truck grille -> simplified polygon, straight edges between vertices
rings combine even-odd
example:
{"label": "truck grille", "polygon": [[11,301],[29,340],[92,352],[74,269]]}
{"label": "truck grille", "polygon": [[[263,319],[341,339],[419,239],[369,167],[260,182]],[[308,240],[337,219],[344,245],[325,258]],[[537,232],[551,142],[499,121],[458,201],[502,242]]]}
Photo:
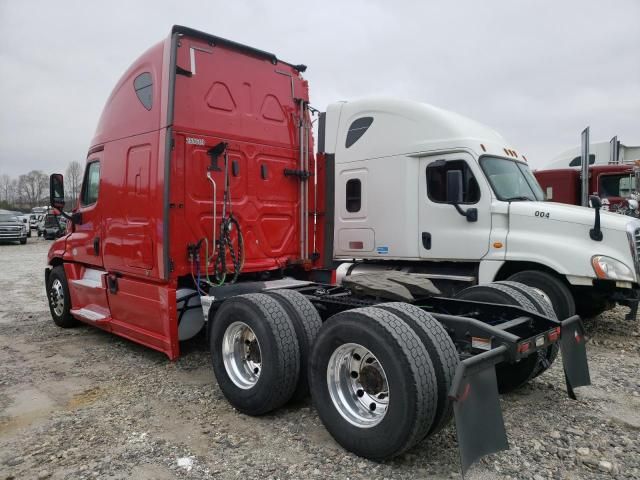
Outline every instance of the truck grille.
{"label": "truck grille", "polygon": [[634,244],[635,250],[634,250],[636,265],[636,270],[640,271],[640,228],[639,228],[635,230],[634,235]]}
{"label": "truck grille", "polygon": [[0,227],[0,238],[15,238],[20,236],[21,230],[22,227],[18,226],[12,226],[6,227]]}

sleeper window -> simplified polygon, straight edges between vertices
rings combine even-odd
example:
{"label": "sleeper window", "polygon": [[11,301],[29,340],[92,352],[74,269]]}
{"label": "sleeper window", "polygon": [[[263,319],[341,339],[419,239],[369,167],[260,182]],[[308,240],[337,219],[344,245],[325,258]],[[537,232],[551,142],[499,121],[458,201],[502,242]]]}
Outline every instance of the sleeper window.
{"label": "sleeper window", "polygon": [[134,87],[136,94],[138,98],[142,104],[147,110],[151,110],[153,102],[153,87],[152,76],[148,71],[137,76],[134,81]]}
{"label": "sleeper window", "polygon": [[360,179],[349,179],[346,184],[346,210],[351,213],[360,211],[361,207],[361,183]]}
{"label": "sleeper window", "polygon": [[361,138],[371,125],[373,122],[373,117],[362,117],[352,122],[348,130],[345,145],[346,148],[349,148]]}

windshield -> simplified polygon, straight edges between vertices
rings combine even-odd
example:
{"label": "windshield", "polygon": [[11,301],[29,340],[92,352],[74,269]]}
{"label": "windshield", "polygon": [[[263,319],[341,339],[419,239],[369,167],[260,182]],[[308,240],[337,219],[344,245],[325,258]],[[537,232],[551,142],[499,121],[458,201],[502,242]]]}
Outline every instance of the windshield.
{"label": "windshield", "polygon": [[0,221],[5,222],[19,222],[19,220],[17,216],[10,214],[0,214]]}
{"label": "windshield", "polygon": [[602,197],[623,197],[628,198],[636,188],[636,178],[630,174],[602,175],[600,178],[600,190],[599,192]]}
{"label": "windshield", "polygon": [[480,158],[480,164],[492,187],[498,199],[505,201],[519,200],[544,201],[544,195],[542,190],[527,164],[513,160],[496,157],[485,156]]}

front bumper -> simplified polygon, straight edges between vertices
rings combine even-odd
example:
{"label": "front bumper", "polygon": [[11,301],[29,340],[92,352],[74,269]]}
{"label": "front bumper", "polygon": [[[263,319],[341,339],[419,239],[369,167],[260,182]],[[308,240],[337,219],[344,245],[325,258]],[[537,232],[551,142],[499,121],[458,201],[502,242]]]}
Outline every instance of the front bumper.
{"label": "front bumper", "polygon": [[27,232],[23,232],[22,230],[18,231],[0,231],[0,241],[18,241],[27,238]]}
{"label": "front bumper", "polygon": [[592,288],[588,294],[593,297],[599,297],[608,302],[612,309],[616,304],[628,307],[630,310],[626,317],[628,321],[636,318],[638,307],[640,300],[640,286],[636,283],[605,280],[594,280]]}

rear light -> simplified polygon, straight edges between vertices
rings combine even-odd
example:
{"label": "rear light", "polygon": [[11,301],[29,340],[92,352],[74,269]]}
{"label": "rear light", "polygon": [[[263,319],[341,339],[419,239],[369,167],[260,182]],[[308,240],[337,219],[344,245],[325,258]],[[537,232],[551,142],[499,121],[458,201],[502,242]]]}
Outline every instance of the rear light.
{"label": "rear light", "polygon": [[560,327],[557,327],[551,331],[548,335],[548,340],[551,342],[555,342],[560,336],[560,331],[561,331]]}
{"label": "rear light", "polygon": [[531,346],[530,342],[522,342],[524,343],[520,343],[517,347],[517,352],[519,353],[523,353],[527,352],[530,348]]}

